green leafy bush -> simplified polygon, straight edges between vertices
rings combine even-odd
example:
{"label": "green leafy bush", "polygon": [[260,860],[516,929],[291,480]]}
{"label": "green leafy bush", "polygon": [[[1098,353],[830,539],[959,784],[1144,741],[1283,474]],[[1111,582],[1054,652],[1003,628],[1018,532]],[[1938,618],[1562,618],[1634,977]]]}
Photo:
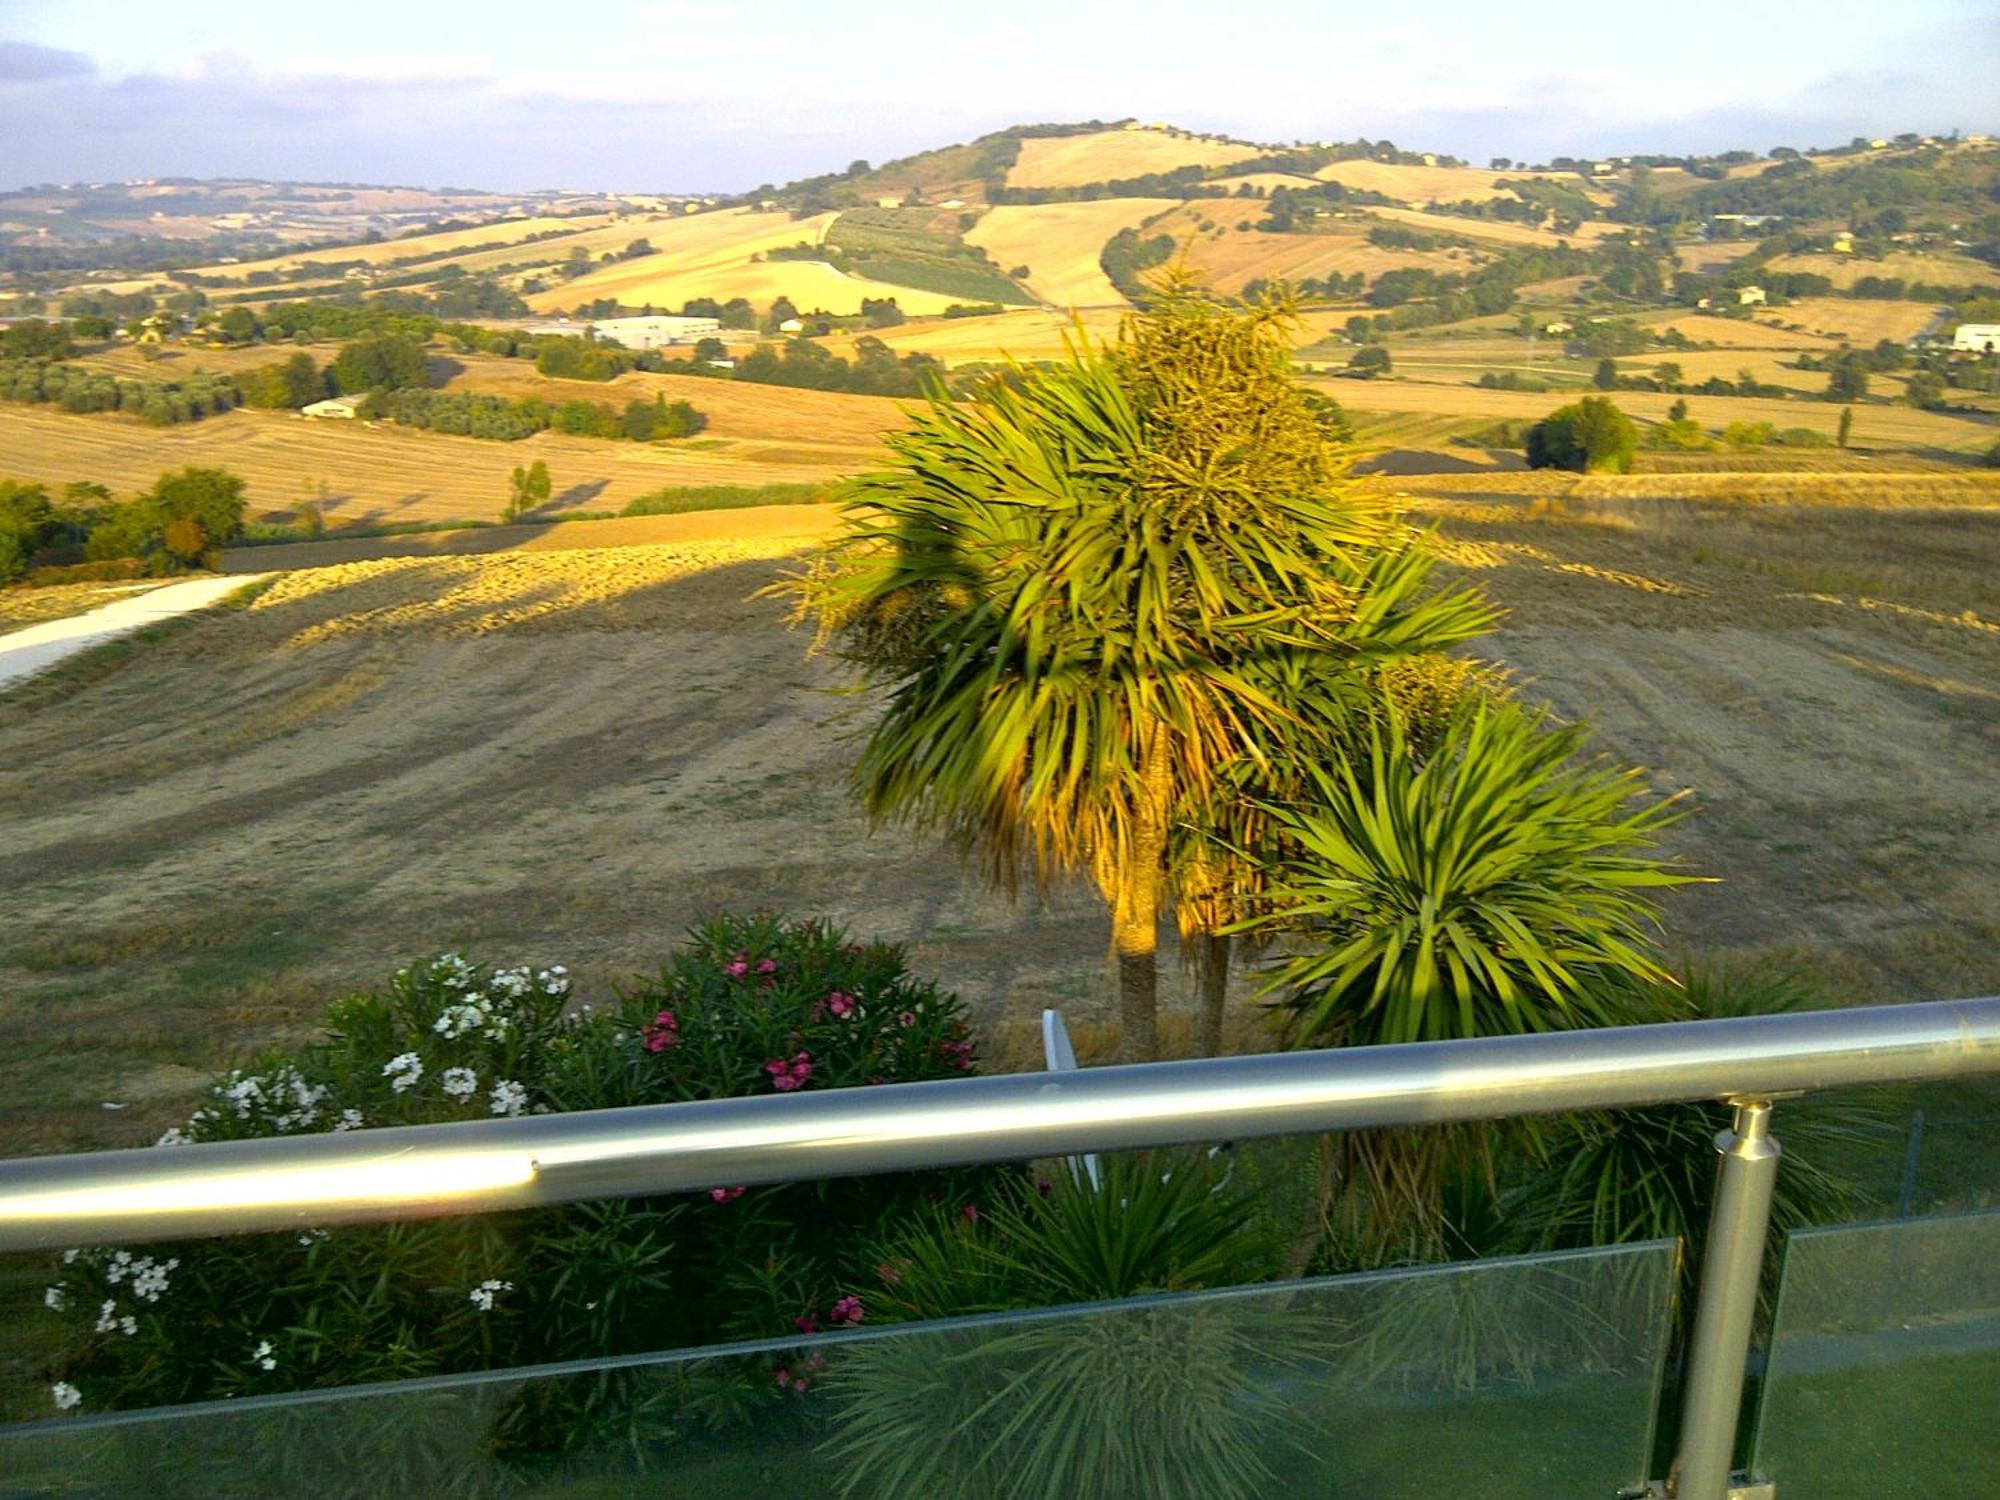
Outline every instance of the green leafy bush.
{"label": "green leafy bush", "polygon": [[[65,1254],[48,1289],[47,1304],[68,1325],[63,1354],[49,1372],[57,1406],[149,1406],[706,1344],[761,1335],[795,1336],[863,1321],[879,1242],[926,1207],[991,1195],[992,1172],[937,1172],[749,1189],[721,1182],[703,1194],[373,1226],[357,1226]],[[323,1040],[218,1078],[201,1108],[160,1146],[961,1076],[974,1069],[973,1049],[956,998],[908,975],[898,948],[854,943],[827,924],[718,918],[610,1011],[570,1008],[569,981],[561,967],[485,969],[452,954],[400,971],[385,989],[334,1005]],[[627,1383],[608,1379],[543,1390],[501,1418],[507,1448],[525,1455],[588,1444],[631,1428]],[[765,1370],[750,1399],[780,1399]]]}
{"label": "green leafy bush", "polygon": [[1527,431],[1526,456],[1530,468],[1563,468],[1583,472],[1630,472],[1637,445],[1636,431],[1630,419],[1606,398],[1588,397],[1575,404],[1560,408]]}

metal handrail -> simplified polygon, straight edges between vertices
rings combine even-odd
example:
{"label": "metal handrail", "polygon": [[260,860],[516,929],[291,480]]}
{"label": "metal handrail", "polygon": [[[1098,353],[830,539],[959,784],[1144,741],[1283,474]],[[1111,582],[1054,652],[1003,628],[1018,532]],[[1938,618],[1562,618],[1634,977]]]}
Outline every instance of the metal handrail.
{"label": "metal handrail", "polygon": [[1833,1011],[1027,1074],[472,1122],[0,1161],[0,1251],[131,1242],[254,1230],[520,1208],[543,1204],[1275,1135],[1457,1122],[1717,1099],[1735,1104],[1734,1126],[1718,1134],[1719,1176],[1686,1363],[1680,1443],[1667,1491],[1679,1500],[1730,1500],[1731,1464],[1780,1147],[1772,1132],[1772,1100],[1824,1088],[2000,1073],[2000,997]]}
{"label": "metal handrail", "polygon": [[1775,1097],[1833,1087],[2000,1073],[2000,997],[1768,1016],[997,1076],[491,1120],[0,1161],[0,1252],[176,1239],[224,1233],[513,1209],[546,1204],[1288,1134],[1443,1123],[1699,1100]]}

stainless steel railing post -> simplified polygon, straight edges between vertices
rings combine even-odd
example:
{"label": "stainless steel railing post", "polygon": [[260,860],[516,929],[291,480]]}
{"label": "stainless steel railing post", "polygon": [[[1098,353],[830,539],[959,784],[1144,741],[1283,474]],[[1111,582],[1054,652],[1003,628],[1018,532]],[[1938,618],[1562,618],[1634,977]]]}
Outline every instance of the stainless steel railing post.
{"label": "stainless steel railing post", "polygon": [[1732,1127],[1715,1138],[1720,1160],[1717,1189],[1705,1248],[1686,1368],[1679,1447],[1669,1485],[1675,1500],[1727,1500],[1746,1368],[1756,1312],[1772,1198],[1781,1151],[1770,1131],[1771,1104],[1765,1100],[1738,1100]]}

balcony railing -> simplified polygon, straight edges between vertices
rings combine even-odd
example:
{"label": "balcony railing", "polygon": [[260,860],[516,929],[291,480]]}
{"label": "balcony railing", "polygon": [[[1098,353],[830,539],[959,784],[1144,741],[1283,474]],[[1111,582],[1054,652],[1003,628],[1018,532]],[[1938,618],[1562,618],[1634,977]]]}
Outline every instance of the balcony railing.
{"label": "balcony railing", "polygon": [[[1003,1077],[0,1162],[0,1251],[72,1247],[522,1208],[544,1204],[1226,1140],[1717,1100],[1734,1105],[1734,1126],[1719,1136],[1717,1188],[1683,1375],[1679,1447],[1667,1484],[1680,1500],[1727,1500],[1757,1300],[1785,1098],[1816,1090],[2000,1074],[2000,998]],[[816,1343],[814,1359],[851,1362],[847,1390],[899,1360],[904,1373],[1048,1361],[1051,1330],[1080,1331],[1100,1354],[1124,1337],[1179,1340],[1257,1365],[1224,1403],[1229,1425],[1274,1406],[1321,1413],[1320,1435],[1367,1406],[1325,1361],[1328,1348],[1395,1348],[1395,1328],[1430,1330],[1406,1359],[1432,1362],[1468,1337],[1467,1298],[1517,1309],[1524,1370],[1574,1361],[1575,1443],[1643,1421],[1632,1462],[1644,1464],[1651,1419],[1634,1417],[1658,1391],[1674,1247],[1660,1244],[1312,1282],[835,1336]],[[0,1460],[88,1440],[158,1458],[141,1429],[165,1420],[219,1433],[236,1423],[310,1409],[320,1435],[336,1417],[378,1427],[382,1413],[457,1402],[456,1422],[504,1389],[641,1367],[661,1379],[729,1361],[784,1361],[792,1345],[774,1343],[340,1392],[48,1424],[0,1433]],[[1816,1378],[1843,1368],[1849,1332],[1825,1312],[1842,1260],[1836,1244],[1808,1296],[1788,1270],[1764,1402],[1771,1413],[1796,1412]],[[1980,1316],[1936,1337],[2000,1351],[2000,1291],[1970,1269],[2000,1262],[2000,1215],[1945,1222],[1933,1247]],[[1374,1423],[1362,1422],[1325,1472],[1365,1472]],[[1879,1334],[1923,1299],[1907,1289],[1878,1307]],[[1575,1316],[1535,1328],[1552,1284]],[[1776,1427],[1759,1433],[1758,1458],[1787,1451]],[[1799,1235],[1791,1255],[1821,1254],[1830,1241]],[[1315,1439],[1291,1434],[1279,1444],[1288,1455],[1309,1451]],[[1417,1402],[1401,1418],[1419,1427],[1439,1414]],[[2000,1411],[1987,1410],[1985,1432],[2000,1431]],[[1450,1448],[1441,1428],[1429,1450]]]}

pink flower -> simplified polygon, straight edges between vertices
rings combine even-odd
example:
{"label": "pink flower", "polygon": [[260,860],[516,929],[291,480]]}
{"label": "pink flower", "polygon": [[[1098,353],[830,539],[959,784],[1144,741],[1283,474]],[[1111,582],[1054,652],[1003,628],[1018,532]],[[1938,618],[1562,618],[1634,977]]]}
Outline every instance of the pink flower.
{"label": "pink flower", "polygon": [[744,1186],[710,1188],[709,1195],[713,1202],[720,1204],[732,1201],[742,1196],[746,1190]]}
{"label": "pink flower", "polygon": [[803,1378],[794,1378],[791,1387],[795,1393],[803,1393],[809,1389],[809,1382]]}
{"label": "pink flower", "polygon": [[746,952],[739,951],[725,968],[725,972],[732,978],[741,979],[748,973],[749,966]]}
{"label": "pink flower", "polygon": [[836,1300],[829,1309],[827,1321],[831,1324],[837,1325],[848,1324],[857,1324],[865,1319],[865,1309],[859,1296],[847,1295]]}
{"label": "pink flower", "polygon": [[813,1074],[813,1062],[809,1051],[800,1051],[791,1060],[773,1059],[764,1064],[764,1070],[771,1078],[773,1088],[778,1091],[787,1092],[799,1089]]}
{"label": "pink flower", "polygon": [[961,1216],[968,1225],[976,1223],[980,1216],[975,1204],[966,1204],[961,1211]]}
{"label": "pink flower", "polygon": [[781,1388],[787,1387],[791,1379],[790,1371],[782,1365],[775,1368],[774,1373],[775,1382]]}
{"label": "pink flower", "polygon": [[819,1329],[817,1321],[812,1315],[808,1314],[794,1319],[794,1327],[796,1331],[806,1334],[818,1333]]}
{"label": "pink flower", "polygon": [[644,1034],[646,1050],[656,1053],[680,1044],[677,1019],[672,1011],[662,1011],[657,1014],[654,1021]]}
{"label": "pink flower", "polygon": [[896,1285],[902,1280],[902,1272],[898,1265],[885,1262],[877,1267],[878,1278],[886,1285]]}
{"label": "pink flower", "polygon": [[958,1071],[969,1071],[973,1065],[973,1046],[970,1039],[941,1039],[936,1045],[937,1056],[944,1065]]}
{"label": "pink flower", "polygon": [[839,991],[834,991],[828,995],[824,1003],[827,1010],[838,1019],[845,1019],[853,1015],[858,1008],[854,997]]}
{"label": "pink flower", "polygon": [[914,1012],[905,1010],[898,1015],[898,1022],[901,1027],[906,1028],[913,1026],[917,1018]]}
{"label": "pink flower", "polygon": [[759,961],[756,966],[757,972],[761,975],[774,975],[778,967],[775,960],[767,957]]}

